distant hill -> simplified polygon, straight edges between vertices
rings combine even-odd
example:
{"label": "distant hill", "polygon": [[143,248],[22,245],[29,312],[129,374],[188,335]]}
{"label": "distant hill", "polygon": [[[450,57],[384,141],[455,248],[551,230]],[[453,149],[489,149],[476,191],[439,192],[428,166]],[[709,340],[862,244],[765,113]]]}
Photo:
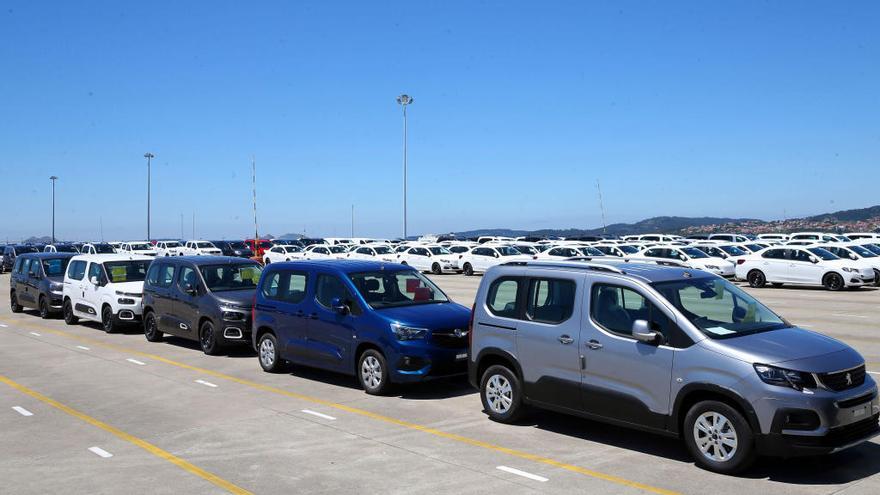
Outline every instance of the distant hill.
{"label": "distant hill", "polygon": [[845,210],[817,215],[805,218],[805,220],[812,221],[863,221],[875,218],[880,217],[880,205],[857,209]]}
{"label": "distant hill", "polygon": [[[751,221],[757,221],[753,219],[741,219],[710,217],[699,217],[695,218],[687,217],[659,216],[647,219],[634,223],[620,223],[608,225],[604,233],[617,236],[624,235],[660,232],[676,232],[685,228],[689,227]],[[541,229],[532,231],[496,228],[497,229],[481,229],[461,232],[457,232],[456,236],[462,238],[485,236],[505,236],[509,237],[528,236],[556,236],[569,238],[573,237],[599,235],[603,234],[603,229],[601,227],[592,229]]]}

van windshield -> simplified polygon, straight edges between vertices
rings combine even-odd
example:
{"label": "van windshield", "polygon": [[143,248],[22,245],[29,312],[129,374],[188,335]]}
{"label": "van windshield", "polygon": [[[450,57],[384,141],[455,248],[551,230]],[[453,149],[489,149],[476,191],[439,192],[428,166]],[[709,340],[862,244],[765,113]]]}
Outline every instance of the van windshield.
{"label": "van windshield", "polygon": [[147,270],[152,260],[132,260],[130,261],[106,262],[103,265],[108,277],[112,283],[135,282],[141,282],[145,280]]}
{"label": "van windshield", "polygon": [[416,270],[410,270],[390,271],[384,270],[372,272],[354,273],[349,275],[351,280],[365,301],[374,309],[409,306],[422,304],[445,303],[449,301],[445,294],[428,279]]}
{"label": "van windshield", "polygon": [[653,287],[673,305],[696,327],[709,338],[722,339],[790,327],[788,323],[754,298],[736,286],[721,278],[699,278],[653,283]]}
{"label": "van windshield", "polygon": [[262,269],[257,263],[245,263],[243,264],[234,264],[208,265],[199,267],[202,276],[209,290],[213,292],[219,292],[239,290],[255,289],[259,280]]}

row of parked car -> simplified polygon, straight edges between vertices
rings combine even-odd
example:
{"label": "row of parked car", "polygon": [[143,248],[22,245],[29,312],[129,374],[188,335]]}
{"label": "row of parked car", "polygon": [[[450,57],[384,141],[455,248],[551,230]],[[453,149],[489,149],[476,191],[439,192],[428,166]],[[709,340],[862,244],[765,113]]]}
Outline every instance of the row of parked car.
{"label": "row of parked car", "polygon": [[354,375],[367,394],[384,394],[394,385],[466,373],[480,395],[484,411],[497,422],[515,422],[530,408],[548,409],[682,439],[699,466],[718,472],[737,473],[762,454],[788,456],[836,452],[860,444],[880,433],[880,399],[861,355],[839,341],[792,325],[746,292],[710,271],[685,267],[679,262],[646,258],[577,257],[561,260],[517,259],[486,269],[472,310],[452,301],[415,267],[381,261],[351,260],[308,260],[262,264],[241,257],[201,256],[144,256],[133,254],[79,254],[54,252],[22,254],[15,260],[10,281],[10,302],[13,313],[35,307],[44,319],[59,311],[70,326],[82,320],[98,322],[105,332],[115,332],[122,323],[140,323],[147,341],[160,342],[166,334],[198,341],[206,354],[218,354],[231,345],[253,346],[262,369],[279,373],[294,364]]}

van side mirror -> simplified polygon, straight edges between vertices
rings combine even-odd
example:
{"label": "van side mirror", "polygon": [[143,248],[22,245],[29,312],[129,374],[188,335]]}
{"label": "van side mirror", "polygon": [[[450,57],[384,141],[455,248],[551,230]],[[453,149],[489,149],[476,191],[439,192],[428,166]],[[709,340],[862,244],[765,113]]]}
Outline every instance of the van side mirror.
{"label": "van side mirror", "polygon": [[90,283],[96,286],[100,286],[100,282],[97,276],[92,276],[90,279]]}
{"label": "van side mirror", "polygon": [[339,297],[334,297],[331,302],[331,309],[335,312],[339,314],[344,316],[349,314],[350,310],[347,304]]}
{"label": "van side mirror", "polygon": [[811,263],[815,264],[819,262],[818,258],[814,256],[810,256],[809,260],[810,260]]}
{"label": "van side mirror", "polygon": [[184,292],[189,295],[192,296],[196,296],[198,291],[197,291],[196,287],[192,284],[190,283],[186,283],[184,287]]}
{"label": "van side mirror", "polygon": [[661,340],[660,334],[650,329],[649,323],[645,320],[634,320],[632,327],[632,334],[633,338],[640,342],[652,345],[659,345]]}

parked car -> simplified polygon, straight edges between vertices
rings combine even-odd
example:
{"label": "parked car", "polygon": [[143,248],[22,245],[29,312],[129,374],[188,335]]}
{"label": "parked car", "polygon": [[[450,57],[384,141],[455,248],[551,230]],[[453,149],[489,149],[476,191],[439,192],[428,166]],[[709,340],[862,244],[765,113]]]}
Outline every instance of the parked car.
{"label": "parked car", "polygon": [[190,240],[185,242],[182,252],[183,252],[185,256],[222,256],[222,251],[209,241],[201,240]]}
{"label": "parked car", "polygon": [[143,288],[143,316],[145,338],[151,342],[162,341],[164,333],[199,342],[204,353],[210,355],[216,355],[233,345],[252,345],[251,327],[252,307],[255,291],[262,269],[258,263],[238,257],[185,256],[179,257],[160,258],[150,266]]}
{"label": "parked car", "polygon": [[318,244],[329,244],[324,240],[326,239],[318,238],[304,238],[300,239],[300,243],[301,242],[303,246],[307,247],[311,245]]}
{"label": "parked car", "polygon": [[373,244],[358,247],[352,250],[348,254],[348,258],[354,260],[377,261],[382,261],[388,263],[397,263],[397,256],[387,244]]}
{"label": "parked car", "polygon": [[768,248],[738,261],[736,268],[736,278],[747,281],[751,287],[760,288],[771,282],[775,287],[787,284],[822,286],[834,291],[852,287],[860,287],[874,282],[874,271],[869,267],[858,267],[853,261],[842,259],[822,248],[786,245]]}
{"label": "parked car", "polygon": [[874,286],[880,286],[880,255],[871,250],[866,246],[856,243],[817,243],[816,246],[826,250],[838,257],[844,260],[849,260],[857,265],[855,266],[872,268],[874,274]]}
{"label": "parked car", "polygon": [[264,269],[256,295],[254,310],[254,341],[262,368],[272,373],[281,370],[286,362],[355,375],[368,394],[384,394],[392,383],[405,383],[464,373],[466,369],[468,309],[452,301],[432,282],[412,267],[368,261],[302,261],[272,264]]}
{"label": "parked car", "polygon": [[41,252],[37,246],[31,245],[13,244],[11,245],[6,245],[3,249],[2,260],[0,260],[0,273],[4,273],[10,271],[14,265],[16,257],[21,254]]}
{"label": "parked car", "polygon": [[708,240],[713,241],[719,241],[727,243],[736,243],[747,242],[751,240],[748,236],[740,234],[720,233],[708,235]]}
{"label": "parked car", "polygon": [[436,275],[449,272],[456,273],[460,272],[458,261],[458,256],[451,252],[441,245],[425,245],[412,247],[398,255],[399,263],[411,266],[421,271],[429,271]]}
{"label": "parked car", "polygon": [[307,246],[303,252],[303,258],[309,260],[322,260],[344,259],[346,256],[346,250],[340,246],[334,246],[323,244],[312,244]]}
{"label": "parked car", "polygon": [[66,323],[70,325],[77,323],[80,319],[101,323],[105,332],[112,333],[121,325],[137,323],[141,320],[143,283],[149,266],[154,257],[149,256],[118,254],[101,254],[97,255],[77,255],[70,259],[64,279],[62,312]]}
{"label": "parked car", "polygon": [[113,254],[117,252],[115,247],[108,243],[87,243],[82,246],[81,251],[82,254]]}
{"label": "parked car", "polygon": [[73,244],[65,243],[58,243],[54,244],[49,244],[45,246],[42,251],[48,253],[55,253],[59,252],[66,253],[79,253],[79,250]]}
{"label": "parked car", "polygon": [[820,232],[798,232],[790,234],[789,238],[789,243],[792,241],[812,241],[816,242],[820,241],[829,242],[848,242],[851,240],[844,236]]}
{"label": "parked car", "polygon": [[267,265],[274,262],[290,261],[296,259],[303,259],[304,255],[304,250],[300,247],[292,245],[276,245],[265,252],[263,259],[264,264]]}
{"label": "parked car", "polygon": [[859,240],[867,240],[876,242],[880,242],[880,233],[846,233],[844,236],[854,241]]}
{"label": "parked car", "polygon": [[148,242],[135,241],[137,242],[122,242],[116,249],[117,253],[146,256],[156,256],[158,253],[157,249],[151,244]]}
{"label": "parked car", "polygon": [[670,245],[662,245],[648,248],[641,252],[640,256],[648,258],[672,260],[683,263],[692,268],[704,270],[723,277],[733,277],[735,273],[734,264],[728,261],[708,256],[706,253],[695,247],[685,247]]}
{"label": "parked car", "polygon": [[479,389],[484,411],[497,422],[514,423],[529,405],[683,439],[699,467],[729,475],[745,468],[759,455],[791,456],[829,453],[855,446],[879,434],[880,402],[874,380],[866,374],[864,358],[846,344],[818,333],[795,327],[734,284],[705,271],[631,263],[535,262],[495,267],[486,273],[477,291],[469,356],[469,381]]}
{"label": "parked car", "polygon": [[592,246],[592,247],[600,251],[607,256],[625,257],[638,255],[640,249],[640,245],[630,244],[599,244]]}
{"label": "parked car", "polygon": [[720,244],[706,244],[696,243],[691,246],[694,247],[706,253],[711,257],[726,260],[732,263],[736,263],[738,259],[743,258],[751,253],[735,244],[718,243]]}
{"label": "parked car", "polygon": [[158,256],[166,257],[171,256],[184,256],[184,247],[179,241],[171,240],[165,240],[163,241],[156,241],[155,248]]}
{"label": "parked car", "polygon": [[557,259],[565,259],[575,257],[598,257],[607,256],[604,252],[594,247],[577,245],[572,244],[553,247],[537,254],[534,258],[548,260]]}
{"label": "parked car", "polygon": [[487,246],[481,245],[473,248],[469,251],[460,255],[459,265],[466,276],[470,276],[479,273],[483,273],[491,267],[500,264],[509,262],[533,260],[532,256],[524,255],[514,248],[506,246]]}
{"label": "parked car", "polygon": [[21,312],[25,308],[38,309],[41,317],[45,320],[61,310],[64,273],[70,259],[75,254],[63,253],[26,253],[17,257],[10,278],[10,306],[13,313]]}
{"label": "parked car", "polygon": [[790,236],[788,234],[774,233],[765,233],[757,235],[757,240],[764,241],[771,241],[784,242],[788,240]]}
{"label": "parked car", "polygon": [[254,253],[244,241],[211,241],[217,248],[221,250],[223,256],[228,256],[246,258],[250,258],[254,257]]}
{"label": "parked car", "polygon": [[266,251],[264,250],[270,249],[273,245],[269,240],[259,239],[260,240],[251,239],[247,239],[244,241],[248,248],[253,252],[255,257],[259,257],[261,260]]}

